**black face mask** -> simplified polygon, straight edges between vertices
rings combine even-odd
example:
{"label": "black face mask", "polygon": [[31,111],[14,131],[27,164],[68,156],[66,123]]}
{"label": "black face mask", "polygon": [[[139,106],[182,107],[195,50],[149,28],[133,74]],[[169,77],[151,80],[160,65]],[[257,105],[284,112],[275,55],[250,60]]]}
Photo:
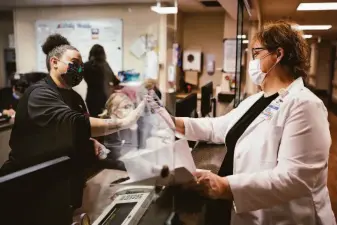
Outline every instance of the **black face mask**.
{"label": "black face mask", "polygon": [[73,62],[68,64],[67,72],[62,74],[61,75],[61,76],[64,81],[69,87],[73,87],[79,85],[83,78],[83,66],[77,63]]}

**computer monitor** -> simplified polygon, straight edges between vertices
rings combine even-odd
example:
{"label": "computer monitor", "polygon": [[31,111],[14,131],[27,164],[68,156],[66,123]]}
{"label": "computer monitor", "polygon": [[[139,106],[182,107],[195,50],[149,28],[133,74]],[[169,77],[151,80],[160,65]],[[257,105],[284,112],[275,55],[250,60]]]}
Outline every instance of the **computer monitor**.
{"label": "computer monitor", "polygon": [[70,207],[71,203],[70,186],[71,167],[70,158],[65,156],[36,165],[7,175],[0,177],[0,205],[1,203],[0,218],[1,224],[11,225],[26,224],[44,225],[49,224],[72,224],[72,211]]}
{"label": "computer monitor", "polygon": [[213,82],[209,82],[201,88],[201,113],[202,117],[208,116],[210,112],[211,114],[212,108],[212,100],[211,100],[213,96]]}
{"label": "computer monitor", "polygon": [[196,93],[192,93],[182,99],[179,99],[176,103],[176,114],[175,112],[176,117],[198,117],[196,116],[197,106],[197,95]]}

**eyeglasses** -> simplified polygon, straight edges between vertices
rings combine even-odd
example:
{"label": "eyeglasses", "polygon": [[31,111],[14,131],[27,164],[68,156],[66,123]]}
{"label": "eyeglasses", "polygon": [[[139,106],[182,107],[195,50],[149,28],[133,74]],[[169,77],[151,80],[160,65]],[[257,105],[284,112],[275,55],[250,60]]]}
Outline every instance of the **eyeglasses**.
{"label": "eyeglasses", "polygon": [[268,49],[262,47],[258,47],[256,48],[252,48],[252,57],[254,61],[256,57],[261,51],[266,50]]}
{"label": "eyeglasses", "polygon": [[82,73],[84,70],[84,65],[76,62],[71,62],[67,63],[62,61],[58,59],[58,61],[59,61],[63,63],[68,66],[67,71],[77,72],[78,73]]}
{"label": "eyeglasses", "polygon": [[80,73],[84,71],[84,65],[82,64],[76,63],[72,62],[74,63],[68,63],[68,71],[74,71]]}

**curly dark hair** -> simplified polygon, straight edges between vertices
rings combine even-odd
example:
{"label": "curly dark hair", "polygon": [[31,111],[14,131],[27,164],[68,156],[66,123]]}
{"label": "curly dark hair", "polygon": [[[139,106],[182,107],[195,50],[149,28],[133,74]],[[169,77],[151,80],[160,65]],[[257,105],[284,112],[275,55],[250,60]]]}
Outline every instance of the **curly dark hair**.
{"label": "curly dark hair", "polygon": [[55,57],[59,58],[63,55],[66,50],[77,50],[75,47],[71,46],[69,42],[66,38],[59,34],[51,34],[46,40],[42,47],[43,52],[47,55],[46,60],[46,65],[49,72],[50,70],[50,62],[49,62],[51,57]]}
{"label": "curly dark hair", "polygon": [[103,61],[107,60],[106,59],[106,54],[103,46],[99,45],[100,44],[96,44],[94,45],[93,45],[89,53],[89,60],[98,61],[98,62]]}
{"label": "curly dark hair", "polygon": [[278,47],[284,49],[284,57],[281,59],[280,64],[285,67],[294,78],[303,77],[304,79],[307,75],[307,72],[310,67],[310,60],[309,62],[310,50],[307,41],[303,37],[303,33],[296,29],[296,24],[286,21],[279,21],[275,22],[270,22],[264,25],[261,31],[256,33],[254,37],[254,41],[258,41],[270,52],[276,51]]}

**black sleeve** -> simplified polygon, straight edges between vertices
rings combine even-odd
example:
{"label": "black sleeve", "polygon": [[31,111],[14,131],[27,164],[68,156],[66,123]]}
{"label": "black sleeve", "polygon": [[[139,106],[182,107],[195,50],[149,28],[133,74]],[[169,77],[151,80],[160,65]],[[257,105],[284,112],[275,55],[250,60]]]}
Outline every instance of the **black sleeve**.
{"label": "black sleeve", "polygon": [[46,88],[37,88],[30,94],[28,104],[28,113],[30,117],[36,125],[43,127],[51,127],[55,129],[52,129],[59,132],[54,135],[60,135],[60,137],[66,136],[61,132],[67,132],[65,133],[71,137],[63,137],[69,140],[69,144],[73,145],[73,147],[77,147],[79,143],[88,141],[91,136],[91,133],[89,117],[81,113],[75,111],[71,109],[65,104],[57,93],[50,89]]}
{"label": "black sleeve", "polygon": [[111,80],[114,86],[116,86],[120,84],[120,81],[116,76],[108,63],[106,61],[105,65],[106,69],[109,74],[110,76],[111,74]]}

